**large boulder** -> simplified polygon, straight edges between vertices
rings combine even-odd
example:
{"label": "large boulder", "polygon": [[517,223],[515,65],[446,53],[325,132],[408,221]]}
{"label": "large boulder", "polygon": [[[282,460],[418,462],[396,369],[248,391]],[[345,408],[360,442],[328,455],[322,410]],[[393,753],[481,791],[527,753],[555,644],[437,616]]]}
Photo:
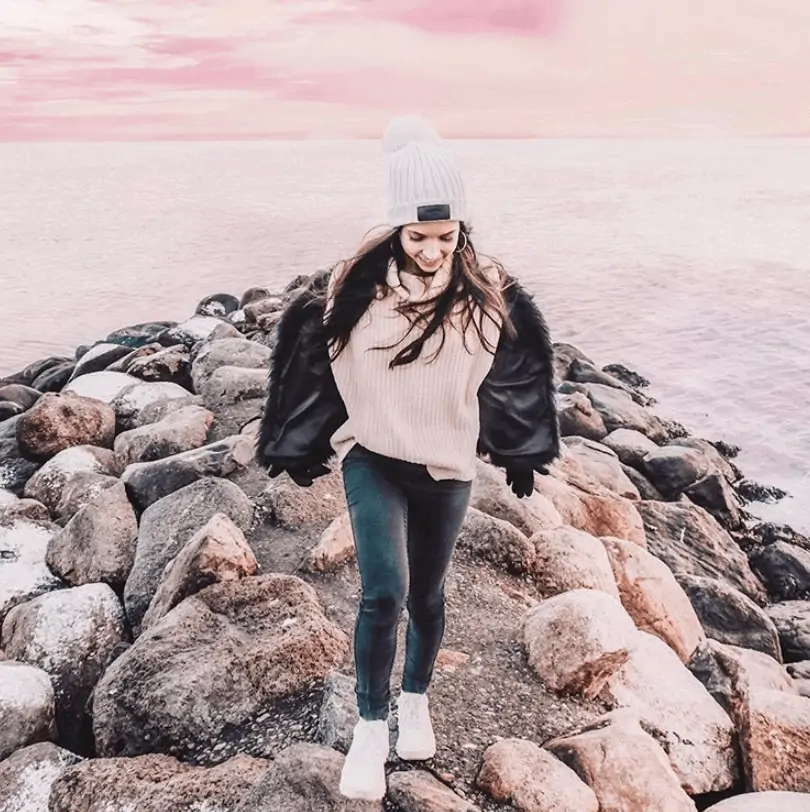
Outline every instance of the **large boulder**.
{"label": "large boulder", "polygon": [[570,394],[558,396],[557,407],[561,435],[565,437],[574,436],[579,436],[598,441],[602,441],[608,433],[601,415],[595,410],[587,396],[581,393],[575,392]]}
{"label": "large boulder", "polygon": [[189,405],[193,400],[191,393],[180,385],[170,382],[149,382],[141,381],[132,376],[126,376],[130,379],[128,385],[120,390],[111,403],[116,413],[117,432],[127,431],[150,422],[148,418],[159,407],[165,407],[168,402],[175,401],[181,406]]}
{"label": "large boulder", "polygon": [[270,363],[271,349],[262,344],[239,337],[218,339],[206,342],[199,347],[193,360],[191,373],[195,391],[200,392],[206,382],[218,368],[226,366],[241,368],[265,370],[265,375]]}
{"label": "large boulder", "polygon": [[253,444],[248,436],[235,435],[207,445],[153,461],[132,463],[123,473],[122,480],[133,503],[140,512],[159,500],[195,482],[207,477],[223,478],[246,468],[253,461]]}
{"label": "large boulder", "polygon": [[796,600],[783,602],[767,607],[766,612],[778,631],[780,644],[785,662],[799,662],[810,659],[810,601]]}
{"label": "large boulder", "polygon": [[2,628],[2,647],[10,657],[40,668],[50,675],[55,690],[57,727],[60,734],[60,742],[75,752],[84,753],[91,751],[90,726],[86,714],[86,706],[98,679],[106,667],[114,650],[128,638],[122,607],[115,593],[106,584],[91,584],[74,588],[51,592],[12,609],[5,618]]}
{"label": "large boulder", "polygon": [[49,675],[38,668],[20,662],[0,660],[0,718],[2,722],[0,729],[0,761],[26,746],[55,738],[55,704],[53,687]]}
{"label": "large boulder", "polygon": [[147,628],[156,622],[187,597],[214,583],[233,580],[255,575],[258,570],[258,563],[241,530],[225,514],[214,515],[206,525],[192,537],[176,557],[166,566],[157,590],[143,619],[142,627]]}
{"label": "large boulder", "polygon": [[381,802],[349,800],[340,795],[339,788],[341,770],[344,762],[344,756],[331,748],[310,744],[296,744],[280,752],[273,760],[263,779],[244,799],[233,812],[382,812],[383,806]]}
{"label": "large boulder", "polygon": [[48,812],[209,812],[223,812],[234,809],[244,796],[260,782],[268,767],[268,762],[242,754],[210,768],[187,765],[167,755],[144,755],[134,758],[91,759],[65,770],[53,783]]}
{"label": "large boulder", "polygon": [[429,772],[422,770],[409,770],[392,773],[388,781],[388,797],[401,812],[480,812],[479,807],[457,794],[449,787]]}
{"label": "large boulder", "polygon": [[623,470],[621,461],[613,450],[603,444],[579,437],[570,437],[565,440],[565,451],[555,462],[553,467],[567,483],[586,492],[598,495],[614,493],[622,497],[635,500],[640,498],[639,491]]}
{"label": "large boulder", "polygon": [[554,691],[579,695],[594,698],[628,660],[636,644],[638,633],[632,620],[617,599],[599,590],[587,589],[575,589],[545,600],[528,612],[523,622],[523,636],[529,664],[545,684]]}
{"label": "large boulder", "polygon": [[705,509],[689,504],[644,501],[637,504],[637,508],[643,518],[649,550],[668,565],[677,578],[686,575],[708,576],[723,581],[760,604],[767,602],[763,587],[750,568],[747,557],[733,539]]}
{"label": "large boulder", "polygon": [[123,432],[115,439],[114,449],[119,458],[122,469],[133,463],[154,461],[192,450],[204,445],[215,416],[201,406],[191,405],[170,413],[160,421]]}
{"label": "large boulder", "polygon": [[49,812],[49,799],[53,784],[66,769],[80,761],[80,757],[51,743],[39,743],[21,749],[0,763],[0,812]]}
{"label": "large boulder", "polygon": [[[467,512],[458,539],[458,546],[508,572],[516,574],[525,574],[533,570],[537,557],[534,545],[526,536],[511,523],[482,512],[471,506]],[[349,525],[347,539],[353,541]]]}
{"label": "large boulder", "polygon": [[728,789],[734,785],[739,774],[739,769],[732,721],[701,683],[683,664],[675,653],[658,637],[639,630],[637,642],[626,663],[609,679],[603,696],[617,707],[628,707],[636,713],[644,726],[662,744],[681,783],[689,794],[699,794]]}
{"label": "large boulder", "polygon": [[644,434],[633,429],[619,428],[609,433],[601,442],[616,453],[621,462],[634,468],[641,469],[645,457],[659,447]]}
{"label": "large boulder", "polygon": [[684,663],[688,662],[697,647],[705,638],[704,631],[687,595],[667,566],[659,559],[638,545],[621,539],[603,538],[602,542],[606,550],[622,603],[639,629],[655,634],[673,649]]}
{"label": "large boulder", "polygon": [[705,812],[810,812],[810,794],[793,792],[771,791],[752,792],[734,796],[708,808]]}
{"label": "large boulder", "polygon": [[777,628],[766,612],[750,598],[724,581],[703,576],[681,574],[678,579],[689,598],[707,636],[722,643],[757,650],[769,655],[778,661],[783,661]]}
{"label": "large boulder", "polygon": [[347,508],[341,474],[339,469],[316,479],[310,487],[302,488],[294,484],[286,473],[272,480],[259,499],[259,508],[273,522],[283,527],[293,529],[305,527],[322,529],[346,512]]}
{"label": "large boulder", "polygon": [[592,788],[587,784],[568,766],[551,754],[532,742],[520,739],[502,739],[489,747],[484,754],[481,768],[475,784],[499,803],[511,803],[520,810],[542,812],[567,812],[574,809],[578,812],[599,812],[599,801]]}
{"label": "large boulder", "polygon": [[138,631],[142,619],[156,591],[165,567],[183,548],[192,536],[208,523],[215,514],[221,513],[227,516],[244,532],[252,523],[253,507],[247,496],[234,484],[225,480],[206,478],[198,481],[167,496],[151,505],[141,517],[134,563],[124,590],[124,599],[127,615],[134,631]]}
{"label": "large boulder", "polygon": [[222,739],[238,739],[240,728],[255,721],[273,701],[302,691],[312,680],[323,679],[348,654],[349,642],[345,634],[325,618],[314,589],[293,576],[272,574],[215,584],[186,599],[148,630],[106,670],[95,692],[93,708],[95,738],[98,753],[103,756],[132,756],[154,751],[171,752],[188,759],[200,758]]}
{"label": "large boulder", "polygon": [[85,445],[111,448],[115,434],[115,413],[109,405],[94,399],[81,397],[69,392],[44,394],[36,404],[22,416],[17,424],[17,440],[22,453],[30,459],[45,460],[70,447]]}
{"label": "large boulder", "polygon": [[775,601],[806,599],[810,598],[810,551],[784,541],[778,541],[764,547],[751,556],[751,564],[754,571],[764,583],[771,598]]}
{"label": "large boulder", "polygon": [[50,540],[59,527],[46,523],[18,518],[0,520],[0,625],[8,611],[16,606],[62,585],[61,581],[53,575],[46,563],[46,555]]}
{"label": "large boulder", "polygon": [[72,447],[58,453],[40,468],[28,481],[25,487],[25,496],[37,500],[46,506],[51,513],[55,513],[62,498],[64,489],[76,474],[87,472],[115,476],[119,474],[119,470],[114,451],[87,445]]}
{"label": "large boulder", "polygon": [[[662,747],[642,728],[636,715],[624,709],[608,714],[578,732],[549,741],[544,746],[572,769],[595,793],[599,809],[620,812],[652,811],[661,812],[696,812],[695,804],[682,787]],[[559,809],[581,809],[577,804]]]}
{"label": "large boulder", "polygon": [[71,586],[102,582],[119,589],[126,583],[134,561],[138,528],[135,513],[127,497],[124,484],[116,481],[113,486],[104,489],[88,504],[80,509],[60,531],[53,536],[49,542],[46,559],[49,567]]}
{"label": "large boulder", "polygon": [[106,404],[111,404],[120,393],[128,387],[139,381],[132,376],[118,372],[111,372],[106,370],[89,373],[73,380],[64,387],[63,392],[72,392],[79,396],[98,400]]}

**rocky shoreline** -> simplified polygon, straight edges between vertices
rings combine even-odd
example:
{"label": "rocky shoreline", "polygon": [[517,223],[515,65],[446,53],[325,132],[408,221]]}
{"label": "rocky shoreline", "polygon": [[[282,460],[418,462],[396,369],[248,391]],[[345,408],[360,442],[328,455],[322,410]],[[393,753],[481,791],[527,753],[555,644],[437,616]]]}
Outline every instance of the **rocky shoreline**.
{"label": "rocky shoreline", "polygon": [[159,322],[126,327],[68,357],[48,357],[0,382],[0,812],[323,812],[379,809],[428,812],[510,809],[526,812],[674,812],[709,809],[724,812],[810,811],[810,538],[751,516],[749,503],[785,495],[749,482],[733,462],[737,449],[695,437],[657,414],[643,377],[617,364],[599,368],[576,346],[554,345],[564,454],[526,500],[515,499],[499,471],[482,459],[449,580],[447,633],[430,698],[440,746],[435,759],[420,766],[389,760],[389,794],[382,805],[347,802],[335,790],[354,719],[351,637],[359,583],[338,471],[301,490],[284,476],[272,481],[251,459],[276,322],[306,277],[297,277],[280,293],[255,287],[239,298],[225,294],[207,297],[185,323]]}

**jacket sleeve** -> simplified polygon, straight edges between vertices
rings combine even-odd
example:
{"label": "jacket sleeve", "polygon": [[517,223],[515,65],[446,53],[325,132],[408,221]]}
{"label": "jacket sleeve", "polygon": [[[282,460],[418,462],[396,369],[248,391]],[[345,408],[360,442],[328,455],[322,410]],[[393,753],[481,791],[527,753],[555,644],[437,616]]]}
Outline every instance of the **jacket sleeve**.
{"label": "jacket sleeve", "polygon": [[330,443],[331,436],[347,419],[346,411],[333,377],[324,335],[323,320],[324,312],[322,292],[328,281],[328,273],[320,273],[288,305],[277,327],[276,343],[272,353],[267,392],[256,448],[256,459],[265,468],[273,466],[282,469],[307,469],[326,462],[334,453]]}
{"label": "jacket sleeve", "polygon": [[489,455],[493,464],[502,467],[539,469],[551,462],[559,455],[560,445],[554,381],[553,348],[544,318],[531,297],[515,280],[509,278],[504,292],[507,308],[516,332],[515,338],[502,333],[491,369],[478,392],[480,423],[478,453]]}

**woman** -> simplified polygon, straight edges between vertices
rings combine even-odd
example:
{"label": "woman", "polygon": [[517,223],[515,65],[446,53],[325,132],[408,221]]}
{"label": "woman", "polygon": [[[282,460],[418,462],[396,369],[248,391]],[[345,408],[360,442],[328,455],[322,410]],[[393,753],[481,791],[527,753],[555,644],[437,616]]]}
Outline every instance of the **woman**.
{"label": "woman", "polygon": [[426,697],[444,631],[444,584],[455,542],[466,513],[479,454],[505,469],[507,482],[519,498],[533,493],[534,474],[559,455],[559,438],[554,398],[552,350],[545,323],[529,295],[494,262],[479,261],[465,223],[467,201],[457,159],[428,123],[412,116],[393,120],[384,139],[389,161],[388,229],[331,272],[318,273],[290,304],[279,325],[256,456],[274,477],[284,471],[302,487],[329,471],[325,463],[335,453],[341,466],[363,589],[353,638],[359,717],[341,777],[340,791],[349,798],[376,800],[384,797],[391,676],[399,618],[404,604],[409,616],[401,694],[398,699],[398,756],[419,761],[433,757],[436,745]]}

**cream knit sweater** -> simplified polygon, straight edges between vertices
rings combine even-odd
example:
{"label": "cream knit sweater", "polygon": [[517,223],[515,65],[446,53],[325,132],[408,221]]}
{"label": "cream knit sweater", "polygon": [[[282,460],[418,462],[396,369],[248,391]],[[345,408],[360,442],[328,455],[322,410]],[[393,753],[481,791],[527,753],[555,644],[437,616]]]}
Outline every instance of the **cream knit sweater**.
{"label": "cream knit sweater", "polygon": [[[384,456],[425,465],[433,479],[474,480],[476,471],[476,452],[479,429],[478,389],[492,366],[494,356],[481,343],[472,324],[468,328],[465,344],[457,318],[445,327],[445,343],[437,357],[429,363],[441,343],[441,330],[426,343],[419,358],[408,364],[390,369],[388,365],[398,351],[416,337],[413,332],[402,342],[409,327],[408,317],[395,312],[401,300],[422,301],[447,284],[450,276],[449,266],[438,270],[427,290],[417,277],[404,273],[400,277],[393,262],[388,273],[388,281],[393,290],[388,296],[375,299],[354,330],[345,349],[331,365],[338,390],[346,406],[348,419],[331,437],[331,445],[341,461],[356,443]],[[491,347],[497,346],[501,328],[479,313],[478,318]],[[327,314],[331,305],[336,280],[334,272],[330,282]],[[388,347],[398,342],[392,349],[371,349],[378,346]]]}

